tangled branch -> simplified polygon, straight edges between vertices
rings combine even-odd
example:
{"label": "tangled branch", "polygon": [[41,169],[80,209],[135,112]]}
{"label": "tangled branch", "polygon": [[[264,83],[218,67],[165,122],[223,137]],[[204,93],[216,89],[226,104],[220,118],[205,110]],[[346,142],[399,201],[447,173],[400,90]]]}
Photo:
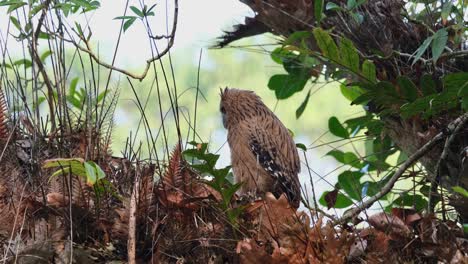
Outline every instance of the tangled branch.
{"label": "tangled branch", "polygon": [[369,208],[377,201],[390,192],[396,182],[410,166],[411,166],[426,154],[444,138],[448,136],[453,135],[461,125],[468,122],[468,113],[466,113],[456,119],[449,124],[446,131],[440,132],[418,150],[411,155],[400,167],[390,179],[383,187],[379,192],[372,196],[367,200],[362,202],[361,204],[346,212],[341,218],[334,222],[334,224],[342,224],[355,217],[365,210]]}

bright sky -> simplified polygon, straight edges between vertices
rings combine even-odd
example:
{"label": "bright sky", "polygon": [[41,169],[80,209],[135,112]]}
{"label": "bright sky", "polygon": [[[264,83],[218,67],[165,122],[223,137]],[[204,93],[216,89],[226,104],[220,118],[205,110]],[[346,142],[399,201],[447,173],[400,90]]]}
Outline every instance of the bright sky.
{"label": "bright sky", "polygon": [[[223,30],[228,30],[234,24],[242,21],[246,15],[254,15],[248,7],[237,0],[180,0],[176,39],[172,52],[189,47],[197,49],[207,47],[214,43],[215,38],[220,36]],[[92,42],[99,45],[102,56],[110,56],[117,38],[120,26],[120,20],[113,20],[118,16],[122,16],[125,8],[126,1],[120,0],[102,0],[100,9],[86,14],[89,20],[93,34]],[[133,66],[141,65],[142,61],[149,57],[149,44],[144,41],[134,41],[140,39],[146,40],[145,35],[146,33],[142,24],[137,21],[125,33],[122,38],[117,63]],[[141,4],[152,5],[156,2],[155,17],[150,20],[151,26],[157,36],[166,33],[166,6],[169,18],[169,29],[171,31],[174,1],[170,0],[161,1],[129,0],[129,6],[135,6],[141,9]],[[0,33],[3,39],[5,38],[7,25],[9,17],[4,15],[7,7],[0,7],[2,15],[0,17]],[[129,9],[126,15],[135,15]],[[86,23],[83,18],[80,23],[83,27]]]}

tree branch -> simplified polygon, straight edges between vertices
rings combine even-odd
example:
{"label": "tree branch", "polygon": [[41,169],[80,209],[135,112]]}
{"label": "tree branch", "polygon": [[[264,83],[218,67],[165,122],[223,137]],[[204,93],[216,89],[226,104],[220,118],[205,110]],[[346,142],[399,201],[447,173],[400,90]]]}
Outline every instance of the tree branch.
{"label": "tree branch", "polygon": [[359,205],[346,212],[341,218],[334,222],[334,224],[343,224],[363,211],[367,209],[373,205],[377,201],[390,192],[397,180],[402,176],[405,171],[422,157],[444,138],[448,135],[453,135],[453,134],[461,124],[468,122],[468,114],[467,112],[453,121],[448,125],[447,130],[439,133],[435,136],[412,155],[405,161],[390,179],[377,194],[364,201]]}
{"label": "tree branch", "polygon": [[[175,35],[177,27],[178,19],[178,0],[174,0],[174,14],[173,27],[170,35],[163,37],[170,39],[165,49],[161,52],[160,52],[155,56],[147,60],[146,59],[146,64],[145,68],[141,74],[137,74],[121,68],[112,65],[102,60],[93,52],[88,40],[83,37],[84,36],[79,35],[80,39],[84,42],[86,47],[81,46],[76,42],[72,40],[67,40],[72,43],[75,47],[91,56],[96,63],[106,68],[117,71],[130,77],[141,81],[147,76],[151,63],[161,58],[166,54],[167,54],[172,47],[174,43]],[[160,38],[158,37],[152,37],[155,38]]]}

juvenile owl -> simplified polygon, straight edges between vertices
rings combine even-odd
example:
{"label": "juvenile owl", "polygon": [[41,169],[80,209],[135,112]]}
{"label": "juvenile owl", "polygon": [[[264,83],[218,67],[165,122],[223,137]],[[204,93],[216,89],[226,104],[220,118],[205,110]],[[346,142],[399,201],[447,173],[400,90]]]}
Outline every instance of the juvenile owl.
{"label": "juvenile owl", "polygon": [[275,115],[254,92],[244,90],[224,88],[221,92],[220,110],[222,114],[223,124],[228,131],[228,141],[231,151],[231,160],[235,181],[243,183],[240,190],[241,193],[255,193],[262,196],[267,192],[271,192],[277,197],[284,193],[293,207],[299,207],[301,196],[298,174],[300,170],[300,161],[295,144],[288,130]]}

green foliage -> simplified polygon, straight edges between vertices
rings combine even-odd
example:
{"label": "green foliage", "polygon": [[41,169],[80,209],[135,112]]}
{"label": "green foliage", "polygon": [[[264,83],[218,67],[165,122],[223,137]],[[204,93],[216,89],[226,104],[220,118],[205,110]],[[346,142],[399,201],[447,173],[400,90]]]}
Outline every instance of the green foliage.
{"label": "green foliage", "polygon": [[460,186],[455,186],[451,188],[454,190],[452,191],[456,191],[455,192],[460,194],[465,197],[468,198],[468,191],[462,187]]}
{"label": "green foliage", "polygon": [[232,207],[231,201],[234,196],[236,191],[241,187],[242,183],[233,184],[228,178],[232,178],[232,174],[229,172],[231,167],[229,166],[216,170],[215,165],[219,157],[219,155],[208,152],[208,143],[198,143],[193,141],[188,143],[195,148],[185,150],[183,153],[187,160],[192,161],[190,166],[202,174],[213,177],[214,178],[206,183],[221,194],[222,200],[219,205],[221,210],[225,212],[228,219],[232,224],[237,224],[238,216],[242,213],[243,207]]}
{"label": "green foliage", "polygon": [[349,137],[349,133],[348,132],[342,125],[336,117],[331,117],[328,122],[329,131],[336,136],[346,139],[350,138]]}
{"label": "green foliage", "polygon": [[85,161],[80,158],[63,158],[57,159],[48,160],[44,163],[43,168],[60,168],[52,174],[50,178],[62,175],[72,174],[83,178],[89,186],[94,186],[96,183],[105,178],[105,174],[101,168],[95,162],[91,161]]}
{"label": "green foliage", "polygon": [[123,28],[124,32],[131,26],[132,26],[136,19],[143,19],[150,16],[154,16],[156,14],[151,10],[153,10],[156,5],[157,4],[153,4],[149,9],[147,6],[148,5],[144,5],[143,9],[140,10],[138,7],[134,6],[130,6],[131,11],[137,16],[119,16],[113,19],[119,20],[123,20],[124,21]]}

